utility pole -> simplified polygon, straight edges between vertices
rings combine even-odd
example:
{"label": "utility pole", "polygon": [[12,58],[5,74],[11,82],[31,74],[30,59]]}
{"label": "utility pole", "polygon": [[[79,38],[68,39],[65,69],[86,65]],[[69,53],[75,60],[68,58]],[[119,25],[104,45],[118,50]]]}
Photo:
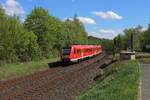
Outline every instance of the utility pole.
{"label": "utility pole", "polygon": [[134,29],[132,29],[131,38],[131,49],[132,53],[134,50],[134,44],[135,46],[134,42],[135,38],[135,34],[136,30]]}

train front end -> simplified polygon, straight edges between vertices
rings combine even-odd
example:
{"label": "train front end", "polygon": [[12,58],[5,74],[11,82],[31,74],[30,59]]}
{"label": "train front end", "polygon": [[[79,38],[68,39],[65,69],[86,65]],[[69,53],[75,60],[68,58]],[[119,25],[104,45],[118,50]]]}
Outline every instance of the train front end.
{"label": "train front end", "polygon": [[61,60],[64,62],[70,62],[70,57],[71,51],[71,47],[63,47],[61,51]]}

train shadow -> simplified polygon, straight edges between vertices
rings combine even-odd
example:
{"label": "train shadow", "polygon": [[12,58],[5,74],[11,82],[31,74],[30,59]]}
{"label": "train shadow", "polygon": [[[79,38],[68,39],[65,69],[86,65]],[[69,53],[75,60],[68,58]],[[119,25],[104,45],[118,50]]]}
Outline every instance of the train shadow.
{"label": "train shadow", "polygon": [[57,62],[48,63],[48,67],[50,68],[61,67],[67,67],[67,66],[75,64],[76,63],[68,62],[57,61]]}
{"label": "train shadow", "polygon": [[99,66],[100,69],[104,69],[113,63],[117,61],[115,61],[111,60],[109,63],[105,63]]}
{"label": "train shadow", "polygon": [[102,65],[98,67],[101,69],[103,69],[107,67],[108,65],[109,64],[104,64],[106,63],[102,64]]}
{"label": "train shadow", "polygon": [[[76,64],[81,63],[95,57],[98,56],[98,55],[96,55],[94,56],[85,58],[76,62],[64,62],[60,61],[48,63],[48,67],[50,68],[61,67],[69,67],[67,66]],[[103,54],[98,54],[101,55]]]}

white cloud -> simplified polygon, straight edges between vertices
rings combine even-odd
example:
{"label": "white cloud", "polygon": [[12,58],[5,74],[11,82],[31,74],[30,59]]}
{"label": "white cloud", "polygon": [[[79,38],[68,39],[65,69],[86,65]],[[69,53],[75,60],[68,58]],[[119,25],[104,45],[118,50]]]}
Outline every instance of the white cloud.
{"label": "white cloud", "polygon": [[118,15],[118,14],[115,13],[111,11],[105,12],[101,12],[95,11],[93,12],[92,13],[92,14],[100,17],[103,19],[115,19],[119,20],[123,19],[123,17]]}
{"label": "white cloud", "polygon": [[101,29],[95,32],[88,32],[88,35],[91,36],[97,37],[101,38],[112,39],[118,35],[119,34],[123,32],[120,30],[109,30],[105,29]]}
{"label": "white cloud", "polygon": [[149,28],[144,27],[143,26],[142,31],[145,31]]}
{"label": "white cloud", "polygon": [[64,19],[64,21],[68,19],[72,21],[74,19],[67,17]]}
{"label": "white cloud", "polygon": [[25,12],[19,2],[15,0],[5,0],[7,1],[3,4],[2,4],[4,9],[5,9],[7,15],[13,16],[14,15],[21,15],[25,13]]}
{"label": "white cloud", "polygon": [[109,34],[116,35],[116,31],[112,30],[101,29],[100,31],[99,29],[99,32],[105,34]]}
{"label": "white cloud", "polygon": [[[95,20],[92,19],[87,17],[78,17],[76,18],[80,20],[78,21],[80,21],[84,24],[96,24]],[[72,18],[67,17],[63,20],[67,20],[68,19],[72,21],[74,19]]]}
{"label": "white cloud", "polygon": [[77,17],[82,23],[87,24],[96,24],[95,20],[91,19],[92,18],[82,17]]}

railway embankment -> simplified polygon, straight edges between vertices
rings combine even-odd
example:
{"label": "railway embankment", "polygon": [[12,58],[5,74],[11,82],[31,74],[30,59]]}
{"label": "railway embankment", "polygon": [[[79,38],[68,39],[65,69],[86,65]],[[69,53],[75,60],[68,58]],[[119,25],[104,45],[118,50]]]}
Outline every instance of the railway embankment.
{"label": "railway embankment", "polygon": [[[139,72],[139,62],[137,61],[127,61],[123,62],[117,62],[110,65],[107,68],[102,71],[99,72],[102,74],[104,74],[104,76],[103,80],[98,80],[96,84],[90,88],[88,89],[87,89],[77,96],[76,100],[137,100],[138,96],[139,78],[140,73]],[[111,75],[108,75],[108,72],[112,72]]]}
{"label": "railway embankment", "polygon": [[99,73],[100,66],[101,66],[104,64],[108,64],[112,61],[112,57],[114,57],[110,54],[102,54],[90,59],[83,61],[79,63],[73,64],[66,66],[62,66],[51,68],[47,70],[20,77],[15,79],[10,80],[1,82],[0,85],[0,100],[14,100],[12,99],[19,100],[65,100],[73,100],[78,93],[89,87],[93,84],[95,83],[94,77]]}

